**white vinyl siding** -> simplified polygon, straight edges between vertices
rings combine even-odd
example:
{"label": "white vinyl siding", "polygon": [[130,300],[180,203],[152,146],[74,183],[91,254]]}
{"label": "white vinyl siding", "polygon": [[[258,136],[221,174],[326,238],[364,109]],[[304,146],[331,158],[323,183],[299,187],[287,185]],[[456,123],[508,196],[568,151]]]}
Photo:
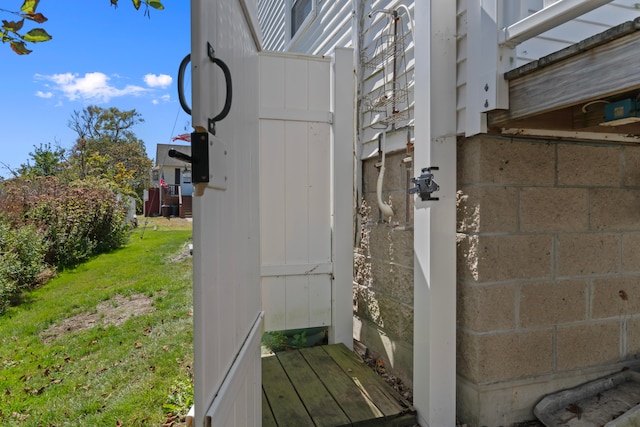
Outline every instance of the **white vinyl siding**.
{"label": "white vinyl siding", "polygon": [[[404,9],[399,9],[399,5],[406,5],[413,19],[413,1],[387,0],[383,1],[365,2],[362,12],[362,27],[359,38],[361,75],[360,120],[361,125],[360,134],[360,140],[363,144],[362,157],[366,158],[377,154],[378,144],[378,134],[383,130],[384,126],[381,122],[385,120],[385,114],[379,114],[370,106],[380,98],[384,84],[384,72],[380,54],[381,50],[380,45],[389,30],[389,17],[383,13],[374,13],[369,17],[369,13],[380,10],[397,10],[400,18],[397,33],[405,38],[397,43],[397,48],[402,50],[396,51],[396,63],[397,75],[393,76],[392,68],[393,61],[391,57],[387,62],[387,72],[390,77],[395,77],[397,88],[407,90],[407,97],[398,101],[396,106],[401,119],[395,123],[395,128],[400,130],[394,133],[391,126],[387,127],[386,148],[387,152],[406,148],[407,140],[407,125],[412,123],[413,116],[414,46],[413,36],[410,29],[409,18]],[[368,66],[373,61],[376,66]],[[391,84],[387,78],[387,88]]]}
{"label": "white vinyl siding", "polygon": [[292,38],[291,33],[291,15],[287,8],[293,4],[293,0],[259,0],[259,20],[263,33],[265,50],[280,51],[286,51],[316,55],[328,55],[336,47],[352,47],[352,30],[353,0],[309,0],[315,3],[315,9],[305,19],[301,26]]}
{"label": "white vinyl siding", "polygon": [[467,4],[467,0],[457,0],[457,67],[456,72],[457,76],[456,107],[457,114],[456,128],[458,134],[464,134],[464,127],[466,116],[467,94]]}
{"label": "white vinyl siding", "polygon": [[261,28],[263,36],[263,49],[269,51],[284,51],[287,42],[286,38],[286,13],[285,8],[286,4],[286,0],[260,0],[258,4],[258,18]]}
{"label": "white vinyl siding", "polygon": [[328,55],[336,47],[352,47],[352,16],[353,8],[351,0],[318,0],[315,15],[308,24],[304,26],[291,42],[287,49],[292,52],[305,53],[315,55]]}

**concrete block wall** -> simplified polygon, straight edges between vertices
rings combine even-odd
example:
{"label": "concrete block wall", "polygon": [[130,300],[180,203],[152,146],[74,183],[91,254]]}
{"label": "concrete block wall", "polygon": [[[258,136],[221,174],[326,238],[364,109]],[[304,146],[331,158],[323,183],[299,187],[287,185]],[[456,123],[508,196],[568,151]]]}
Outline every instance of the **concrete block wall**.
{"label": "concrete block wall", "polygon": [[405,151],[386,155],[383,188],[383,199],[394,209],[394,217],[383,218],[377,205],[376,190],[379,169],[377,157],[363,162],[363,198],[360,209],[360,244],[355,253],[354,316],[354,337],[367,346],[370,351],[383,360],[387,369],[400,378],[407,384],[412,385],[413,369],[413,210],[412,197],[408,197],[406,191],[413,173],[411,163],[403,162],[407,155]]}
{"label": "concrete block wall", "polygon": [[640,147],[631,145],[529,140],[484,135],[458,141],[458,239],[457,270],[458,330],[457,337],[458,415],[472,426],[498,426],[533,418],[532,407],[544,394],[576,385],[634,363],[640,355]]}

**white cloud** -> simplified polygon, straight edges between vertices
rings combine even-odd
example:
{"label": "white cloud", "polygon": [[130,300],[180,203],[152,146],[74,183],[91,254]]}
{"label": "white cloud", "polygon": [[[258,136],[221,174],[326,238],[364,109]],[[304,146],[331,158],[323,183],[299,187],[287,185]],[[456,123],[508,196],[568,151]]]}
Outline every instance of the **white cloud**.
{"label": "white cloud", "polygon": [[46,92],[38,91],[34,94],[38,97],[47,99],[53,97],[53,93],[51,92]]}
{"label": "white cloud", "polygon": [[156,87],[165,88],[169,86],[172,82],[172,77],[168,75],[164,74],[157,75],[153,74],[146,74],[144,77],[144,82],[150,87]]}
{"label": "white cloud", "polygon": [[70,101],[79,100],[94,102],[107,102],[113,98],[129,95],[139,95],[149,90],[140,86],[132,85],[127,85],[120,88],[110,83],[111,78],[105,74],[100,72],[94,72],[90,73],[85,73],[82,77],[77,74],[68,73],[49,75],[43,75],[37,74],[35,77],[42,80],[50,81],[54,85],[46,85],[52,90],[59,92]]}
{"label": "white cloud", "polygon": [[166,103],[171,101],[171,97],[169,94],[165,94],[157,98],[152,100],[152,104],[157,105],[158,105],[161,103]]}

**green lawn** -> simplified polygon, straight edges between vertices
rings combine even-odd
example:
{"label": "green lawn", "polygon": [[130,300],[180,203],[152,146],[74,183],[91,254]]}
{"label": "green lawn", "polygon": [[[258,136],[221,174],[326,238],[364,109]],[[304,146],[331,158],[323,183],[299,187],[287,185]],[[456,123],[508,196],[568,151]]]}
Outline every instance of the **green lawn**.
{"label": "green lawn", "polygon": [[21,302],[0,317],[0,426],[154,426],[171,425],[170,412],[185,414],[191,402],[192,331],[191,260],[186,249],[191,237],[191,223],[159,218],[145,224],[144,218],[125,248],[98,257],[72,270],[64,271],[42,288],[24,295]]}

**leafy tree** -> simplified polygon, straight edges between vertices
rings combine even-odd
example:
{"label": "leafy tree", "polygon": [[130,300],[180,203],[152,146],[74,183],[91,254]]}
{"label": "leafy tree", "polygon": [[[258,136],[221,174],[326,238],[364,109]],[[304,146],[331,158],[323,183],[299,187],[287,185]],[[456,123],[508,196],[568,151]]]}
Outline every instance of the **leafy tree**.
{"label": "leafy tree", "polygon": [[107,109],[95,106],[88,106],[80,112],[74,111],[68,124],[70,128],[76,132],[80,138],[95,141],[105,138],[115,143],[122,142],[131,138],[133,134],[130,129],[137,124],[144,122],[140,114],[136,110],[122,111],[114,107]]}
{"label": "leafy tree", "polygon": [[136,110],[122,111],[114,107],[107,109],[95,106],[89,106],[80,111],[74,111],[68,125],[78,136],[76,143],[72,149],[69,161],[72,169],[79,179],[90,177],[106,179],[115,183],[122,193],[135,196],[141,201],[143,190],[149,186],[149,171],[153,163],[147,156],[144,142],[138,139],[132,129],[136,125],[144,121]]}
{"label": "leafy tree", "polygon": [[[24,55],[33,52],[26,47],[26,43],[33,43],[44,42],[52,39],[45,29],[40,27],[31,29],[25,33],[22,32],[24,25],[26,21],[37,24],[42,24],[48,20],[42,13],[36,11],[39,4],[40,0],[24,0],[19,12],[0,8],[0,12],[19,17],[14,21],[2,20],[2,26],[0,29],[1,39],[2,43],[9,43],[12,50],[19,55]],[[164,7],[160,0],[132,0],[132,3],[137,11],[144,2],[145,8],[144,12],[145,16],[150,16],[149,7],[162,11]],[[110,4],[117,8],[118,4],[118,0],[110,0]]]}
{"label": "leafy tree", "polygon": [[33,166],[28,159],[27,163],[21,165],[17,172],[21,176],[33,177],[36,176],[59,176],[65,167],[65,150],[58,145],[54,148],[52,148],[51,143],[43,144],[41,143],[39,147],[34,145],[34,151],[29,153],[29,155],[33,161]]}

